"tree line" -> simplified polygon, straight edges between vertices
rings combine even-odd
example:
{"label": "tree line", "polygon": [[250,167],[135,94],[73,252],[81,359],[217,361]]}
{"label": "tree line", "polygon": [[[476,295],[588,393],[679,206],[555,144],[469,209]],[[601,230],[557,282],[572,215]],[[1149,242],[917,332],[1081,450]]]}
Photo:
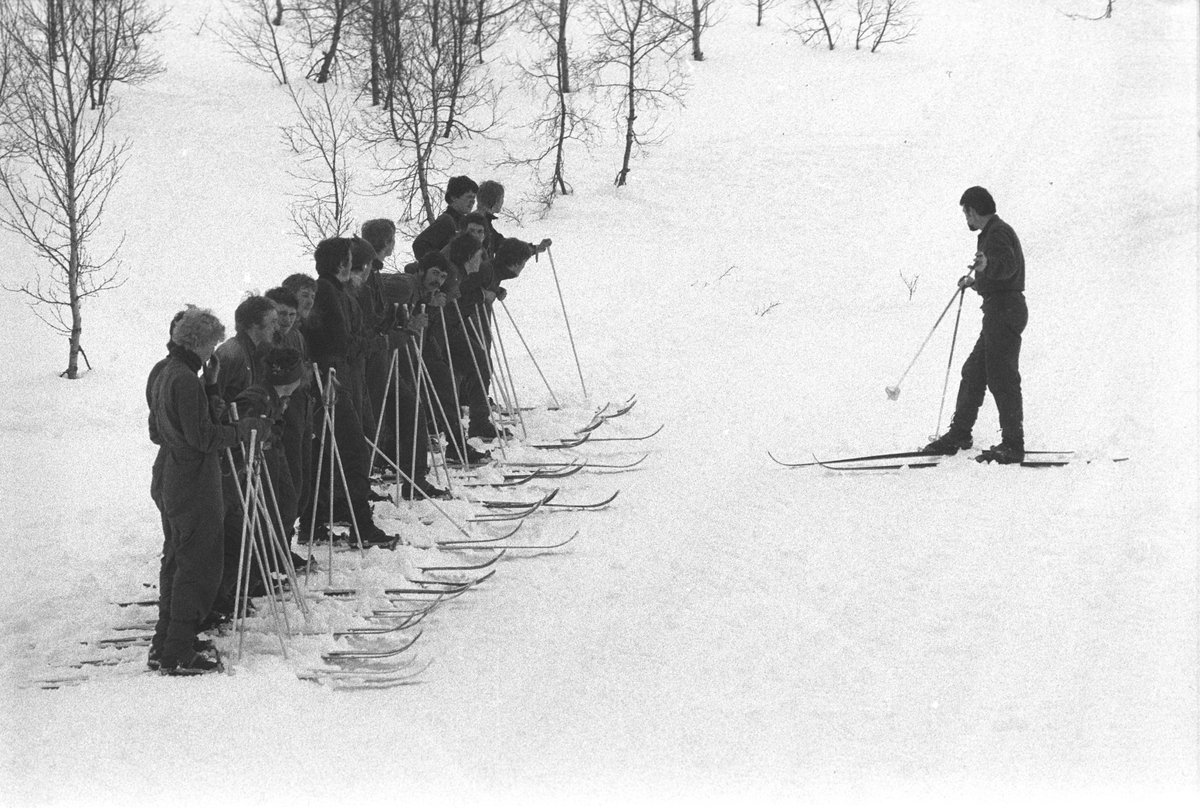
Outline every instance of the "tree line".
{"label": "tree line", "polygon": [[[284,141],[295,157],[290,173],[298,180],[290,211],[297,236],[308,246],[353,226],[354,157],[369,153],[377,169],[371,190],[400,200],[400,226],[419,231],[439,214],[441,182],[472,139],[489,136],[498,124],[503,79],[491,55],[508,32],[522,32],[528,48],[519,64],[522,88],[535,97],[537,113],[526,125],[534,144],[529,153],[507,153],[505,164],[526,167],[534,178],[535,198],[544,210],[572,190],[568,157],[571,144],[591,144],[604,118],[614,119],[621,133],[621,160],[613,184],[626,185],[639,150],[659,137],[656,113],[683,100],[685,59],[704,61],[703,36],[723,16],[715,0],[229,0],[224,18],[211,24],[233,54],[286,89],[295,113],[282,127]],[[129,142],[111,138],[108,126],[119,111],[113,88],[148,81],[163,70],[152,41],[165,22],[162,7],[147,0],[5,0],[0,5],[0,224],[25,239],[45,268],[6,289],[26,295],[36,314],[69,342],[67,378],[76,378],[87,359],[82,342],[82,307],[85,299],[121,285],[119,247],[99,256],[93,253],[104,207],[129,153]],[[909,0],[857,0],[856,48],[903,41],[913,30]],[[771,8],[789,3],[800,39],[835,46],[845,0],[748,0],[756,9],[756,25]]]}

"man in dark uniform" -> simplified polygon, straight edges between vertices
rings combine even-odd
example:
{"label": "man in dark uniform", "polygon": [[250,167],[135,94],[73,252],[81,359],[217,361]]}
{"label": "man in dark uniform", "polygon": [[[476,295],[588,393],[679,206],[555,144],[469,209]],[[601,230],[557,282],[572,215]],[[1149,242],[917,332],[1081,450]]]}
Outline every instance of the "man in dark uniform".
{"label": "man in dark uniform", "polygon": [[1023,406],[1019,362],[1022,333],[1027,324],[1028,312],[1024,295],[1025,265],[1021,244],[1013,228],[998,217],[994,200],[986,189],[977,186],[967,189],[960,201],[969,229],[978,232],[976,257],[972,267],[974,278],[969,274],[959,281],[960,288],[972,287],[981,295],[983,316],[981,334],[963,366],[955,413],[948,431],[923,448],[927,454],[951,455],[972,445],[972,430],[986,392],[990,390],[998,408],[1002,441],[977,457],[982,462],[1019,463],[1024,460]]}
{"label": "man in dark uniform", "polygon": [[[352,306],[348,290],[352,258],[350,238],[331,238],[318,243],[314,256],[318,278],[313,308],[302,329],[323,381],[331,368],[335,370],[335,437],[349,492],[348,503],[340,476],[336,471],[334,481],[335,519],[348,519],[353,512],[363,544],[391,544],[395,538],[386,534],[374,522],[370,504],[369,455],[361,419],[350,391],[351,377],[351,359],[357,345],[351,326]],[[314,472],[316,486],[313,507],[329,508],[329,453],[333,448],[327,444],[325,461]],[[318,401],[315,412],[316,425],[320,426],[327,417]],[[314,442],[313,452],[319,451],[318,437]],[[307,514],[303,524],[308,525]]]}
{"label": "man in dark uniform", "polygon": [[465,176],[451,177],[447,185],[445,196],[447,207],[436,219],[415,238],[412,245],[414,258],[418,260],[429,252],[442,250],[458,232],[462,218],[474,208],[478,186],[473,180]]}
{"label": "man in dark uniform", "polygon": [[[224,512],[220,459],[225,450],[267,424],[251,417],[235,427],[218,425],[210,408],[209,396],[217,394],[217,363],[208,361],[224,335],[224,327],[210,311],[194,308],[187,309],[173,326],[168,359],[156,365],[148,381],[149,435],[159,449],[152,475],[151,493],[163,516],[164,544],[159,583],[159,615],[150,649],[149,666],[174,675],[201,674],[219,669],[219,662],[202,652],[206,647],[197,641],[197,628],[210,611],[220,585],[222,570]],[[204,368],[204,383],[196,375]]]}

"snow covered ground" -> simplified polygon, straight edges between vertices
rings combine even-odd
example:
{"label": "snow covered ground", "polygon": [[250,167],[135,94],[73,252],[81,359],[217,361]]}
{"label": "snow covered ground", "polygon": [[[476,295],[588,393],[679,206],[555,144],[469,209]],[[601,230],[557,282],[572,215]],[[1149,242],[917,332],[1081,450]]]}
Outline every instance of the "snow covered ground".
{"label": "snow covered ground", "polygon": [[[668,114],[669,138],[634,165],[628,188],[612,189],[620,148],[611,137],[572,161],[577,194],[506,234],[550,237],[591,397],[583,400],[545,259],[512,284],[509,305],[568,410],[530,420],[540,438],[586,423],[592,407],[638,393],[638,407],[604,429],[629,436],[667,424],[651,442],[581,446],[586,456],[652,453],[640,471],[563,480],[563,499],[622,493],[605,512],[535,516],[523,532],[548,538],[582,532],[564,552],[502,560],[492,581],[429,619],[417,649],[433,663],[417,687],[338,693],[294,678],[330,640],[297,639],[287,662],[263,635],[231,675],[182,680],[99,671],[91,684],[50,692],[20,686],[90,652],[83,645],[131,617],[112,602],[148,593],[162,537],[148,490],[153,449],[145,438],[143,384],[174,312],[189,301],[214,308],[230,326],[238,298],[310,267],[287,232],[288,159],[278,135],[289,109],[285,94],[228,57],[209,30],[195,34],[207,2],[180,0],[160,44],[169,72],[124,96],[119,125],[132,139],[131,158],[107,216],[111,239],[124,230],[129,282],[85,310],[85,345],[95,370],[74,384],[56,379],[66,354],[14,295],[5,295],[0,432],[5,564],[0,599],[0,802],[7,804],[396,804],[430,797],[446,804],[885,804],[1168,803],[1195,795],[1197,783],[1197,321],[1196,8],[1193,2],[1121,2],[1108,22],[1073,21],[1061,12],[1102,5],[1064,0],[947,0],[920,4],[920,32],[910,43],[875,54],[805,49],[778,19],[756,30],[751,10],[732,3],[691,71],[687,107]],[[1022,358],[1029,446],[1072,449],[1098,462],[1040,471],[980,466],[963,456],[934,471],[844,476],[775,466],[765,451],[790,459],[917,447],[935,428],[951,331],[945,323],[891,403],[884,394],[917,350],[975,250],[956,200],[973,183],[988,187],[1025,246],[1030,314]],[[340,579],[376,586],[398,583],[417,550],[338,557]],[[545,403],[545,390],[513,341],[507,345],[526,403]],[[518,200],[523,177],[494,171],[483,146],[461,168],[477,179],[498,175]],[[32,255],[4,233],[5,279],[30,271]],[[967,297],[955,366],[978,334],[979,311]],[[345,625],[360,602],[320,607],[318,628]],[[978,444],[999,440],[990,398],[975,432]],[[389,215],[387,199],[362,198],[359,218]],[[425,542],[432,533],[405,513],[405,533]],[[911,299],[899,273],[920,279]]]}

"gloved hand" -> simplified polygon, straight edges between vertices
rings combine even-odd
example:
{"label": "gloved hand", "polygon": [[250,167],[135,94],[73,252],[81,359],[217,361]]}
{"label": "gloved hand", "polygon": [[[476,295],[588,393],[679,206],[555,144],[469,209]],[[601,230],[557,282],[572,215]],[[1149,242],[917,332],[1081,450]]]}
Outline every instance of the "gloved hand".
{"label": "gloved hand", "polygon": [[975,283],[975,279],[970,275],[963,275],[958,282],[958,288],[963,289],[973,286]]}
{"label": "gloved hand", "polygon": [[535,246],[535,253],[544,251],[549,248],[552,244],[552,240],[549,238],[544,238],[539,244]]}
{"label": "gloved hand", "polygon": [[252,431],[256,431],[258,441],[264,441],[270,437],[272,426],[272,422],[266,419],[257,417],[246,417],[237,421],[235,425],[237,429],[239,441],[248,442]]}

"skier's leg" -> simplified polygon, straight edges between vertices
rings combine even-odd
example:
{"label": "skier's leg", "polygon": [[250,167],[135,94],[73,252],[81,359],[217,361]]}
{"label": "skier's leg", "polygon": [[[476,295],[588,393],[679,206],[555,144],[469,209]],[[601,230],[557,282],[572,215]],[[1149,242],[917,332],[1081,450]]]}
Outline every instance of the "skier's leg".
{"label": "skier's leg", "polygon": [[984,330],[980,335],[972,351],[963,364],[960,384],[957,396],[955,412],[948,432],[955,435],[966,437],[971,435],[980,408],[983,402],[987,387],[987,372],[985,360],[986,344]]}
{"label": "skier's leg", "polygon": [[1028,321],[1028,312],[1023,296],[1018,296],[1010,305],[985,318],[986,356],[986,371],[987,383],[998,409],[1003,445],[1024,449],[1023,416],[1023,406],[1019,360],[1023,331]]}

